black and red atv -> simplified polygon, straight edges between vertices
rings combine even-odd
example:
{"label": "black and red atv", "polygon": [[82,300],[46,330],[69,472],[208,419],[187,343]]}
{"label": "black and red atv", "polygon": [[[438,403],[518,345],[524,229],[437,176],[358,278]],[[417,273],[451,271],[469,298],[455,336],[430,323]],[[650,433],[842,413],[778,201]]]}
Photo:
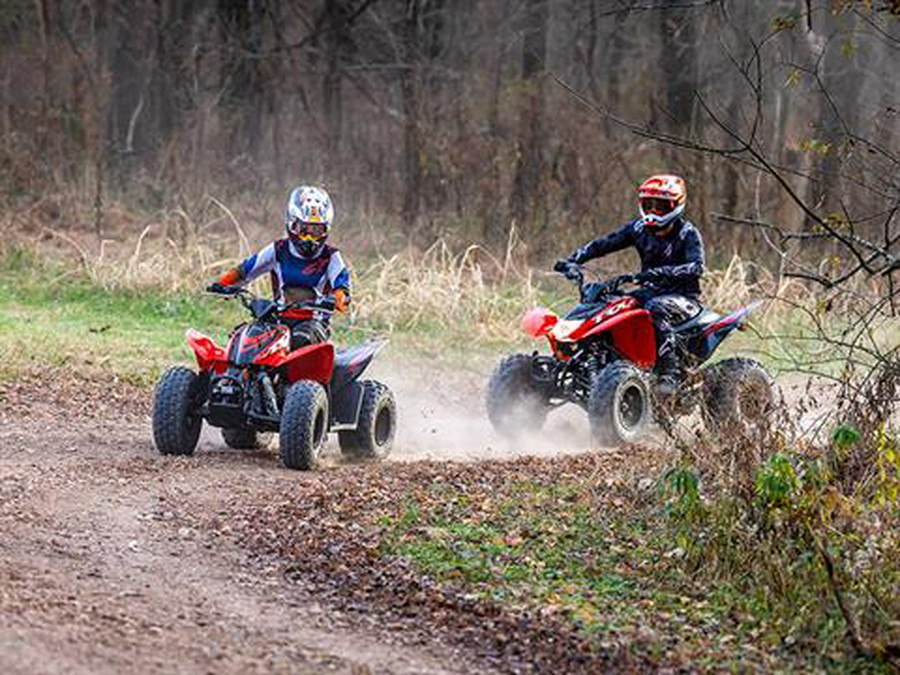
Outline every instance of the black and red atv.
{"label": "black and red atv", "polygon": [[686,373],[678,394],[665,398],[665,406],[654,406],[663,399],[655,395],[658,378],[655,372],[657,345],[651,316],[638,299],[621,288],[636,281],[634,275],[623,275],[598,283],[584,283],[584,269],[574,264],[566,276],[578,284],[581,302],[562,318],[543,306],[528,311],[522,319],[522,330],[535,337],[547,337],[551,354],[515,354],[503,359],[494,371],[487,386],[487,412],[494,427],[504,435],[513,436],[541,428],[549,411],[570,401],[586,409],[594,442],[609,446],[635,442],[647,432],[655,417],[661,421],[689,413],[699,405],[708,428],[715,433],[757,431],[763,428],[773,408],[774,397],[771,378],[759,362],[746,358],[728,358],[701,368],[731,331],[744,329],[753,304],[723,316],[692,302],[671,297],[678,353]]}
{"label": "black and red atv", "polygon": [[260,433],[279,432],[280,458],[287,468],[307,470],[316,466],[328,432],[337,432],[342,455],[355,460],[381,459],[391,451],[396,429],[396,405],[392,392],[383,383],[359,378],[386,341],[374,341],[341,350],[328,341],[290,350],[290,329],[281,319],[287,311],[331,312],[335,307],[332,299],[286,305],[253,296],[249,291],[235,287],[221,287],[219,295],[239,298],[252,316],[252,320],[235,328],[225,349],[192,328],[185,336],[195,355],[200,373],[183,366],[169,368],[157,383],[152,418],[153,439],[160,453],[168,455],[192,455],[197,445],[203,420],[220,429],[226,445],[240,450],[258,447]]}

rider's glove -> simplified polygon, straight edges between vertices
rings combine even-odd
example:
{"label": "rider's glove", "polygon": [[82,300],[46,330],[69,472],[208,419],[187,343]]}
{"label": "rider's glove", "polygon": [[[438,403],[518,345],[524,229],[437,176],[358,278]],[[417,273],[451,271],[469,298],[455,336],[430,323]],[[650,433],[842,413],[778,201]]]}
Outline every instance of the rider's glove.
{"label": "rider's glove", "polygon": [[218,280],[219,283],[225,286],[232,286],[239,283],[242,279],[242,275],[239,268],[233,268],[223,273]]}
{"label": "rider's glove", "polygon": [[577,263],[570,260],[560,260],[555,263],[553,270],[563,275],[568,279],[572,281],[577,281],[582,277],[582,273]]}
{"label": "rider's glove", "polygon": [[350,295],[346,289],[340,288],[334,291],[335,309],[341,313],[348,311],[351,301]]}
{"label": "rider's glove", "polygon": [[634,275],[633,276],[633,280],[637,283],[642,283],[651,282],[657,279],[657,275],[651,270],[647,270]]}
{"label": "rider's glove", "polygon": [[553,270],[558,273],[566,274],[572,264],[572,262],[568,260],[559,260],[553,265]]}

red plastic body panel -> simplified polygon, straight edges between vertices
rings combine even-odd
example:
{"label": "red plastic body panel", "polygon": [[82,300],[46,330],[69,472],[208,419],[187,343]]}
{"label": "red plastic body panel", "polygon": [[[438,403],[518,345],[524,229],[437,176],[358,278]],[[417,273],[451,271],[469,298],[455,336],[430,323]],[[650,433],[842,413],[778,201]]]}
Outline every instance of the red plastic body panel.
{"label": "red plastic body panel", "polygon": [[330,382],[334,367],[334,345],[330,342],[325,342],[302,347],[290,353],[282,362],[285,367],[288,381],[292,382],[302,379],[314,380],[324,385]]}
{"label": "red plastic body panel", "polygon": [[575,341],[579,341],[588,336],[597,334],[601,326],[608,325],[607,321],[612,318],[621,315],[631,309],[636,308],[638,304],[637,300],[631,297],[626,297],[611,303],[586,320],[576,329],[569,334],[568,339]]}
{"label": "red plastic body panel", "polygon": [[557,315],[549,309],[542,307],[537,307],[526,312],[521,321],[521,326],[524,332],[534,337],[539,337],[548,333],[558,321]]}
{"label": "red plastic body panel", "polygon": [[654,330],[650,313],[642,308],[615,317],[601,325],[600,329],[609,331],[612,335],[614,347],[627,359],[641,368],[650,369],[655,366],[657,358],[657,348]]}
{"label": "red plastic body panel", "polygon": [[277,337],[270,343],[268,347],[257,356],[254,360],[254,364],[259,365],[273,367],[277,367],[283,364],[290,351],[290,329],[285,326],[278,326],[273,330],[277,331]]}
{"label": "red plastic body panel", "polygon": [[186,333],[186,340],[194,353],[199,367],[202,372],[206,372],[213,370],[218,373],[224,372],[227,366],[226,352],[209,337],[193,329],[189,329]]}
{"label": "red plastic body panel", "polygon": [[[608,319],[603,320],[603,316],[611,307],[604,310],[584,324],[571,334],[570,339],[579,340],[605,332],[611,333],[613,346],[621,355],[641,368],[648,369],[655,365],[657,349],[651,315],[646,309],[635,308],[629,309],[625,307],[635,307],[636,302],[615,310]],[[601,319],[599,323],[590,324],[599,317]]]}
{"label": "red plastic body panel", "polygon": [[291,308],[281,314],[282,319],[299,320],[306,320],[314,318],[314,312],[310,310],[306,309]]}

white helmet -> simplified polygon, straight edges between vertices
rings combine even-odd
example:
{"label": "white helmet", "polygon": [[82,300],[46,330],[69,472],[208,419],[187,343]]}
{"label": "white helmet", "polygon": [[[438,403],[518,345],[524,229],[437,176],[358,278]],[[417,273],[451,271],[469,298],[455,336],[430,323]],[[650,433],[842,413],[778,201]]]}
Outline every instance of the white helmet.
{"label": "white helmet", "polygon": [[285,217],[285,225],[288,236],[300,254],[305,257],[313,257],[321,251],[329,232],[334,215],[333,204],[328,194],[323,189],[312,186],[299,186],[291,192]]}

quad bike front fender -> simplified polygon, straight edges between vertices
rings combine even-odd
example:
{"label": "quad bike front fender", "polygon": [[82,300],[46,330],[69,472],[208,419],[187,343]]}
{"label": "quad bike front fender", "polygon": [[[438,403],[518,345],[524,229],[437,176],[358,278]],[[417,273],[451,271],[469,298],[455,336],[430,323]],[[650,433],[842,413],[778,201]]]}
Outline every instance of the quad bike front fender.
{"label": "quad bike front fender", "polygon": [[534,337],[540,337],[544,335],[548,335],[552,329],[559,321],[558,317],[555,313],[548,309],[543,307],[537,307],[526,312],[522,319],[521,324],[522,329],[525,333]]}
{"label": "quad bike front fender", "polygon": [[213,339],[193,329],[189,329],[186,333],[185,338],[194,353],[201,372],[208,372],[213,371],[217,373],[223,373],[227,367],[226,353]]}
{"label": "quad bike front fender", "polygon": [[330,382],[334,368],[335,352],[333,344],[329,342],[323,342],[302,347],[290,353],[282,364],[285,369],[287,380],[293,382],[300,380],[311,380],[326,385]]}

